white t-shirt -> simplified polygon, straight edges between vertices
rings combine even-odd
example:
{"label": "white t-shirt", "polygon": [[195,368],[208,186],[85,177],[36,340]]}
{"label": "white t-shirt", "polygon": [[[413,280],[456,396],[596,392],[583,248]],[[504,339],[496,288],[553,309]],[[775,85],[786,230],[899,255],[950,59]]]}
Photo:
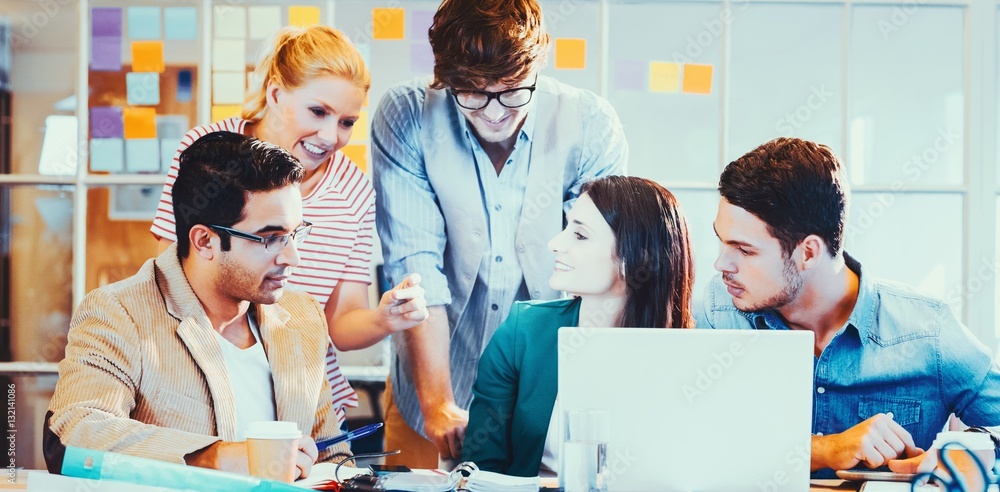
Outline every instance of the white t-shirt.
{"label": "white t-shirt", "polygon": [[253,317],[248,314],[247,317],[255,343],[246,349],[239,348],[216,332],[216,336],[223,354],[236,405],[237,437],[238,442],[244,441],[247,428],[251,422],[276,420],[276,408],[274,396],[272,375],[267,357],[260,339],[259,331]]}
{"label": "white t-shirt", "polygon": [[558,476],[560,465],[560,458],[559,453],[562,440],[562,420],[557,397],[551,417],[544,445],[539,472],[539,477],[553,477]]}

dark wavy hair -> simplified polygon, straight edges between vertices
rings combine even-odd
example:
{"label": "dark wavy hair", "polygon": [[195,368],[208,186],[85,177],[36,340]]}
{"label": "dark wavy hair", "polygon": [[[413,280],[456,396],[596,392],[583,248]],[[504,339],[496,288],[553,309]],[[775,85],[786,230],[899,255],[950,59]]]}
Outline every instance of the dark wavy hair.
{"label": "dark wavy hair", "polygon": [[[203,136],[182,152],[179,158],[179,171],[172,189],[173,206],[176,228],[178,257],[183,259],[188,256],[190,248],[189,232],[194,225],[214,225],[229,227],[241,221],[245,216],[245,206],[250,193],[267,192],[299,183],[303,179],[304,168],[290,153],[275,145],[260,141],[252,137],[230,132],[215,132]],[[223,250],[230,250],[230,237],[223,233],[220,237]]]}
{"label": "dark wavy hair", "polygon": [[435,59],[433,88],[440,89],[447,87],[470,89],[501,83],[511,84],[523,81],[528,75],[545,64],[550,41],[549,35],[543,29],[541,8],[535,0],[444,0],[436,12],[432,26],[428,31],[429,39]]}
{"label": "dark wavy hair", "polygon": [[694,281],[694,263],[687,224],[679,203],[673,194],[657,183],[644,178],[620,176],[607,176],[589,182],[581,189],[593,202],[613,231],[616,241],[616,258],[622,263],[627,287],[625,305],[620,325],[624,327],[695,327],[691,304]]}
{"label": "dark wavy hair", "polygon": [[778,138],[763,144],[727,165],[720,178],[719,192],[726,201],[756,216],[766,224],[771,235],[779,241],[786,259],[808,235],[818,235],[826,244],[832,258],[841,253],[849,199],[849,192],[845,174],[840,162],[828,146],[796,138]]}

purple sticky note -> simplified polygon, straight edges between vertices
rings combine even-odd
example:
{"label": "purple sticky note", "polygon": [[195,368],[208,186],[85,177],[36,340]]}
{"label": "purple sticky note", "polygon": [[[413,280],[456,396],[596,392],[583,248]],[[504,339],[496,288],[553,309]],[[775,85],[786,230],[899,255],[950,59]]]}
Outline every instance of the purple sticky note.
{"label": "purple sticky note", "polygon": [[120,71],[122,68],[122,43],[120,37],[116,37],[94,36],[91,41],[91,70],[98,71]]}
{"label": "purple sticky note", "polygon": [[122,107],[115,106],[97,106],[90,109],[91,138],[124,138]]}
{"label": "purple sticky note", "polygon": [[411,40],[416,41],[428,40],[428,31],[432,25],[434,13],[433,11],[412,11],[410,14],[410,26]]}
{"label": "purple sticky note", "polygon": [[122,9],[111,7],[100,7],[91,9],[91,16],[92,36],[115,37],[120,38],[122,35]]}
{"label": "purple sticky note", "polygon": [[410,50],[411,72],[422,74],[432,74],[434,67],[434,57],[431,47],[428,42],[415,42],[411,43]]}
{"label": "purple sticky note", "polygon": [[618,90],[645,91],[648,84],[648,63],[636,61],[621,60],[616,62],[615,79],[614,88]]}

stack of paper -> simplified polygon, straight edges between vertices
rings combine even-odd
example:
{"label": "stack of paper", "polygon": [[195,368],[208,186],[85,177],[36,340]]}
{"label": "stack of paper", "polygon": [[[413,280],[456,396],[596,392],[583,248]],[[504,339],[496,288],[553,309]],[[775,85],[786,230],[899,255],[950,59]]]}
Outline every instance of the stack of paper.
{"label": "stack of paper", "polygon": [[539,488],[539,477],[515,477],[487,471],[479,470],[466,479],[465,489],[471,492],[537,492]]}

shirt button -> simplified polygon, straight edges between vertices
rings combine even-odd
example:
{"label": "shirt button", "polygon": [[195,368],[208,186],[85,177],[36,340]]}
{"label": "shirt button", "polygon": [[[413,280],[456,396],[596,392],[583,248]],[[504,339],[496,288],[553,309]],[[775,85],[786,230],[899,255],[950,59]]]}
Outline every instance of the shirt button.
{"label": "shirt button", "polygon": [[822,436],[825,435],[821,432],[818,432],[814,435],[818,436]]}
{"label": "shirt button", "polygon": [[824,394],[825,392],[825,388],[823,387],[818,387],[816,391],[820,394]]}
{"label": "shirt button", "polygon": [[498,204],[493,208],[497,211],[501,211],[503,207],[499,204]]}
{"label": "shirt button", "polygon": [[536,299],[540,297],[540,291],[536,290],[531,293],[531,297],[534,299]]}
{"label": "shirt button", "polygon": [[499,255],[495,257],[495,261],[499,263],[503,261],[503,260],[502,256],[499,256]]}
{"label": "shirt button", "polygon": [[499,308],[497,304],[493,304],[492,303],[491,308],[493,311],[497,311]]}
{"label": "shirt button", "polygon": [[516,247],[517,252],[522,252],[522,254],[525,250],[526,249],[523,243],[519,243]]}

